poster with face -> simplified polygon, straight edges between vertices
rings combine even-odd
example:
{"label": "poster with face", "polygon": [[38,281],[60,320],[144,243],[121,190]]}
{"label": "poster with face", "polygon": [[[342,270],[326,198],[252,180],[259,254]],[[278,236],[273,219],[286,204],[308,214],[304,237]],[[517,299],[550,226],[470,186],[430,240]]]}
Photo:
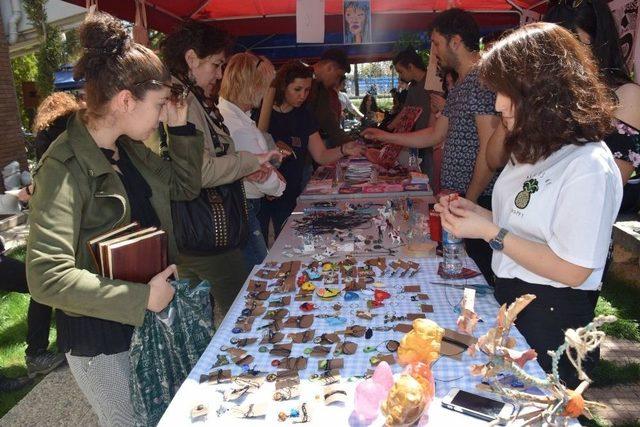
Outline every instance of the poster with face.
{"label": "poster with face", "polygon": [[344,5],[343,12],[344,44],[359,44],[372,42],[371,25],[371,9],[370,0],[345,0],[343,4]]}

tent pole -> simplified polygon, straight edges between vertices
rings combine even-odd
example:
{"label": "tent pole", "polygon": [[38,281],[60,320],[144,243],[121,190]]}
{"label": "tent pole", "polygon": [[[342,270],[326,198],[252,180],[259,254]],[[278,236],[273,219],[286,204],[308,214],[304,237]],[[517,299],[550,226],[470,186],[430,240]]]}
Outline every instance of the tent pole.
{"label": "tent pole", "polygon": [[189,14],[190,18],[194,18],[194,16],[202,10],[209,2],[209,0],[203,0],[199,6],[191,13]]}
{"label": "tent pole", "polygon": [[358,97],[359,97],[359,82],[358,67],[358,63],[355,63],[354,66],[354,76],[355,92],[355,96]]}

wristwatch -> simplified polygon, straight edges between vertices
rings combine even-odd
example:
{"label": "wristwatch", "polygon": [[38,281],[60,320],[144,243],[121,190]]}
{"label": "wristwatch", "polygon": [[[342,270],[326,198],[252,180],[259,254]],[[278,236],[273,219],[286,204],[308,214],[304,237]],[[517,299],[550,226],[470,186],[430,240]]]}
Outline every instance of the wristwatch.
{"label": "wristwatch", "polygon": [[493,251],[502,251],[504,247],[504,237],[508,234],[508,230],[504,228],[501,228],[497,235],[492,239],[489,241],[489,245]]}

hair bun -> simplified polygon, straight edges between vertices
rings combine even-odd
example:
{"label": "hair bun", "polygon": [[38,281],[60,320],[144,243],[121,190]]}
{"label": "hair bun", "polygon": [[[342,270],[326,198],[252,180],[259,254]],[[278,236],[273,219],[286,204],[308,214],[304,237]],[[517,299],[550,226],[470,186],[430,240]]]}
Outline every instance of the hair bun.
{"label": "hair bun", "polygon": [[76,65],[74,72],[74,78],[78,79],[83,78],[94,72],[98,72],[111,55],[119,55],[126,51],[130,46],[130,38],[123,24],[119,20],[108,14],[99,12],[95,12],[87,17],[79,29],[79,34],[80,42],[84,49],[84,53]]}

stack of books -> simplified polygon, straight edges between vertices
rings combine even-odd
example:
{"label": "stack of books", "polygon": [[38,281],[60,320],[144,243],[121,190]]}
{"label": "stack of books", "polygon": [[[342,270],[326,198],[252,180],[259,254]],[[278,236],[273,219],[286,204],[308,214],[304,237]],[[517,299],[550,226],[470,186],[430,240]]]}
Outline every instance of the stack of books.
{"label": "stack of books", "polygon": [[370,181],[372,176],[373,166],[370,162],[364,159],[353,159],[349,161],[344,174],[344,181],[351,183],[361,183],[365,182]]}
{"label": "stack of books", "polygon": [[140,283],[147,283],[156,275],[168,267],[167,252],[167,235],[163,230],[159,230],[155,227],[141,228],[139,224],[135,222],[128,225],[118,228],[94,238],[88,242],[89,250],[96,264],[98,273],[105,277]]}

